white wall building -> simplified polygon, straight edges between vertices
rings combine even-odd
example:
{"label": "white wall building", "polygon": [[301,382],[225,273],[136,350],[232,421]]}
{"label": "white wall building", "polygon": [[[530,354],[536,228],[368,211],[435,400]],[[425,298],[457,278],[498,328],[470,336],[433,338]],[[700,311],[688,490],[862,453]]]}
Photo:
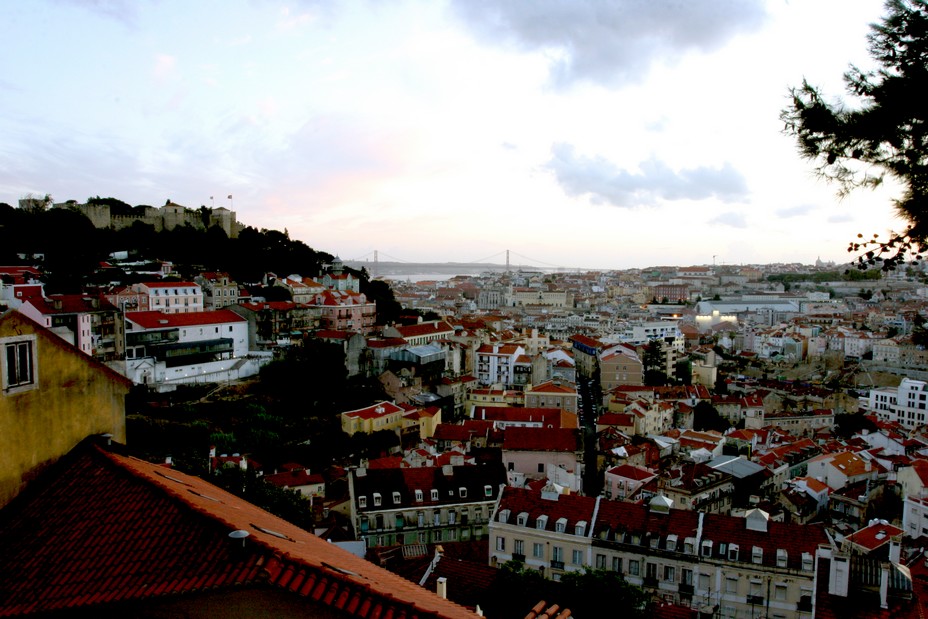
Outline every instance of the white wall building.
{"label": "white wall building", "polygon": [[907,428],[914,428],[925,425],[928,411],[928,382],[904,378],[897,388],[887,388],[873,389],[866,400],[862,399],[861,404],[864,409],[876,413],[879,419],[889,422],[896,422]]}

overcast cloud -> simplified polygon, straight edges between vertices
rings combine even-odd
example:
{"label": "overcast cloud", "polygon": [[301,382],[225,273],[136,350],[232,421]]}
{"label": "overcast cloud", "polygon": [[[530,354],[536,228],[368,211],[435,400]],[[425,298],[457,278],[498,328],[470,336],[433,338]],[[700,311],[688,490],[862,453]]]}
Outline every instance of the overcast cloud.
{"label": "overcast cloud", "polygon": [[565,87],[577,81],[588,81],[610,86],[642,82],[653,62],[670,61],[690,51],[714,51],[736,35],[755,31],[763,25],[766,15],[764,4],[758,0],[715,0],[711,2],[684,2],[664,0],[537,0],[530,2],[487,0],[451,0],[455,10],[478,35],[494,43],[505,42],[527,52],[546,51],[551,57],[551,79],[557,87]]}
{"label": "overcast cloud", "polygon": [[588,195],[593,203],[628,208],[639,206],[657,206],[661,200],[699,200],[715,198],[728,202],[740,200],[747,196],[748,191],[746,183],[741,174],[727,163],[720,168],[700,167],[675,171],[661,161],[652,159],[641,162],[637,171],[631,172],[619,168],[603,157],[590,157],[578,156],[571,145],[562,143],[552,146],[552,157],[547,165],[567,195],[574,197]]}

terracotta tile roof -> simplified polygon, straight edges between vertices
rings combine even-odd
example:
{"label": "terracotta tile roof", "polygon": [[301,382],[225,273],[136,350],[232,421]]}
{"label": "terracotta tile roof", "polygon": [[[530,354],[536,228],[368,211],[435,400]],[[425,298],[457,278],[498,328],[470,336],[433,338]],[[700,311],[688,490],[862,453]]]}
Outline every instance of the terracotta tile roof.
{"label": "terracotta tile roof", "polygon": [[850,543],[871,552],[890,542],[894,538],[899,538],[903,533],[902,529],[889,524],[884,521],[882,523],[878,521],[845,537],[844,544]]}
{"label": "terracotta tile roof", "polygon": [[314,337],[318,339],[339,340],[348,340],[357,333],[352,331],[332,330],[321,329],[315,332]]}
{"label": "terracotta tile roof", "polygon": [[278,487],[290,487],[290,488],[307,485],[316,485],[325,483],[323,476],[320,474],[311,474],[304,469],[294,469],[285,472],[267,475],[262,478],[267,482]]}
{"label": "terracotta tile roof", "polygon": [[351,411],[346,411],[340,414],[345,416],[363,419],[370,419],[377,418],[396,413],[403,413],[404,411],[401,407],[391,402],[383,401],[364,408]]}
{"label": "terracotta tile roof", "polygon": [[[378,492],[381,496],[383,509],[395,509],[459,503],[465,498],[470,502],[496,500],[500,487],[506,484],[506,473],[500,462],[495,465],[461,465],[448,468],[438,467],[422,467],[369,469],[363,474],[354,474],[355,497],[367,497],[367,510],[377,510],[371,497]],[[431,493],[433,489],[437,490],[438,499],[433,501]],[[421,494],[421,500],[417,500],[417,489]]]}
{"label": "terracotta tile roof", "polygon": [[247,322],[245,318],[230,310],[220,309],[220,310],[184,313],[168,314],[157,311],[150,311],[128,312],[125,316],[127,320],[136,324],[145,329],[151,329],[206,325],[210,325]]}
{"label": "terracotta tile roof", "polygon": [[622,464],[606,471],[608,474],[638,481],[643,481],[656,477],[657,474],[646,468],[626,464]]}
{"label": "terracotta tile roof", "polygon": [[189,287],[200,288],[200,286],[194,282],[186,281],[157,281],[153,282],[145,282],[140,285],[150,288],[172,288]]}
{"label": "terracotta tile roof", "polygon": [[116,307],[105,298],[86,295],[64,294],[60,295],[52,295],[47,298],[36,296],[29,297],[25,302],[31,305],[40,313],[44,315],[64,314],[87,313],[106,311],[115,311]]}
{"label": "terracotta tile roof", "polygon": [[576,429],[558,428],[510,427],[505,430],[503,448],[504,450],[574,452],[581,451],[582,447],[580,434]]}
{"label": "terracotta tile roof", "polygon": [[521,407],[499,406],[477,406],[474,410],[474,419],[511,423],[540,423],[544,427],[577,427],[576,415],[571,413],[564,413],[561,408],[547,407]]}
{"label": "terracotta tile roof", "polygon": [[570,342],[575,342],[587,347],[595,349],[601,349],[604,345],[599,341],[593,338],[586,336],[582,334],[575,334],[577,335],[572,335],[569,339]]}
{"label": "terracotta tile roof", "polygon": [[[539,529],[554,532],[556,528],[557,521],[562,518],[566,520],[565,532],[574,533],[577,522],[587,522],[589,532],[590,523],[594,522],[596,498],[572,494],[558,494],[556,500],[543,498],[538,491],[507,486],[503,491],[498,512],[509,510],[508,524],[518,523],[518,515],[524,513],[527,518],[524,526],[531,529]],[[547,516],[546,522],[539,523],[540,516]],[[538,524],[545,524],[541,528]]]}
{"label": "terracotta tile roof", "polygon": [[[473,617],[472,613],[278,518],[198,478],[104,450],[85,442],[41,476],[28,491],[0,512],[0,556],[5,567],[0,570],[0,616],[17,616],[68,610],[101,615],[113,610],[112,603],[138,604],[200,592],[269,587],[290,592],[316,605],[337,609],[349,617]],[[243,545],[229,538],[229,532],[241,530],[250,533]]]}
{"label": "terracotta tile roof", "polygon": [[576,387],[573,383],[550,381],[546,381],[526,390],[526,393],[543,393],[566,394],[576,395],[577,391]]}
{"label": "terracotta tile roof", "polygon": [[449,324],[443,321],[436,322],[428,322],[396,327],[397,331],[405,338],[442,334],[454,334],[454,329]]}

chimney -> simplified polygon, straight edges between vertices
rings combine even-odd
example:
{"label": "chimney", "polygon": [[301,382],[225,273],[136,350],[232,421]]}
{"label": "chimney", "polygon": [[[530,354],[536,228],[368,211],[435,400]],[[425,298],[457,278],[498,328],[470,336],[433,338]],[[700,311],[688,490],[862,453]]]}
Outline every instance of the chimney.
{"label": "chimney", "polygon": [[437,595],[443,599],[447,599],[447,577],[438,577],[436,584],[436,591]]}
{"label": "chimney", "polygon": [[231,532],[228,535],[230,542],[232,558],[239,560],[245,559],[246,539],[251,535],[248,531],[239,529]]}

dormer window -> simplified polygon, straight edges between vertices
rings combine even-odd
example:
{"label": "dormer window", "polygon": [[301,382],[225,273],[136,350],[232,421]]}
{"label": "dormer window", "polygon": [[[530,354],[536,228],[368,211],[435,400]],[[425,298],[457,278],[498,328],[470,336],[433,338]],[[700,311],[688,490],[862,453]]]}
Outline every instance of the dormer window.
{"label": "dormer window", "polygon": [[423,491],[420,489],[416,489],[415,492],[415,501],[418,502],[423,502],[424,498]]}
{"label": "dormer window", "polygon": [[431,489],[430,494],[431,501],[438,501],[439,499],[439,491],[436,489]]}
{"label": "dormer window", "polygon": [[499,522],[504,523],[508,522],[509,517],[511,512],[507,509],[505,509],[500,511],[498,516]]}
{"label": "dormer window", "polygon": [[738,544],[730,544],[728,548],[728,561],[739,561],[739,548]]}
{"label": "dormer window", "polygon": [[382,497],[380,493],[374,493],[373,496],[373,503],[375,507],[378,507],[382,505]]}
{"label": "dormer window", "polygon": [[398,505],[401,501],[401,493],[399,492],[393,492],[392,495],[393,503]]}
{"label": "dormer window", "polygon": [[676,534],[672,534],[667,536],[666,541],[666,550],[671,551],[676,551],[677,547],[678,538]]}
{"label": "dormer window", "polygon": [[802,571],[813,571],[813,558],[811,553],[807,553],[803,552],[802,555]]}
{"label": "dormer window", "polygon": [[704,557],[711,557],[712,553],[713,543],[711,540],[704,540],[701,545],[701,555]]}
{"label": "dormer window", "polygon": [[695,550],[695,538],[687,537],[684,542],[684,552],[687,554],[694,554]]}
{"label": "dormer window", "polygon": [[358,506],[363,509],[367,507],[367,497],[365,496],[359,496],[358,499]]}
{"label": "dormer window", "polygon": [[492,497],[493,493],[491,485],[485,485],[484,488],[484,493],[485,497]]}
{"label": "dormer window", "polygon": [[786,567],[787,565],[788,555],[786,549],[777,549],[777,567]]}
{"label": "dormer window", "polygon": [[520,512],[517,517],[517,524],[520,526],[526,526],[528,518],[528,512]]}
{"label": "dormer window", "polygon": [[763,548],[755,546],[752,549],[752,563],[757,564],[762,564],[763,560]]}
{"label": "dormer window", "polygon": [[561,533],[566,531],[567,518],[559,518],[556,522],[555,531]]}
{"label": "dormer window", "polygon": [[587,525],[587,521],[578,521],[575,526],[575,535],[582,537],[585,535],[585,530]]}
{"label": "dormer window", "polygon": [[536,529],[542,530],[546,529],[548,517],[547,515],[539,515],[536,520]]}
{"label": "dormer window", "polygon": [[462,498],[466,498],[467,496],[467,489],[464,487],[460,487],[459,490],[459,497]]}

